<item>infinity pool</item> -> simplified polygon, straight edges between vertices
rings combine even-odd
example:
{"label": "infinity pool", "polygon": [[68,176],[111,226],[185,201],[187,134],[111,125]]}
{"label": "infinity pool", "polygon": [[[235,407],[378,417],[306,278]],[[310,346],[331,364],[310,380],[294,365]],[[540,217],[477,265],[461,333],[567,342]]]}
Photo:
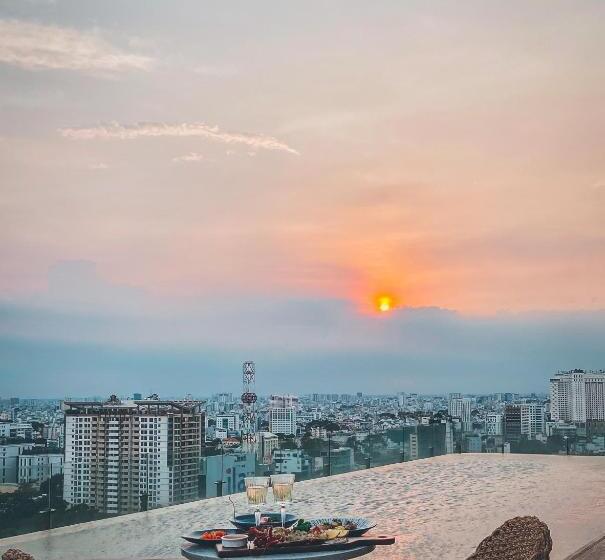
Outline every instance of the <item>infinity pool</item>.
{"label": "infinity pool", "polygon": [[[471,553],[479,542],[506,519],[519,515],[536,515],[549,525],[554,541],[552,560],[561,559],[591,540],[605,533],[605,458],[531,455],[464,454],[444,456],[297,483],[292,511],[302,517],[322,516],[328,513],[362,515],[375,519],[381,532],[399,536],[396,546],[380,548],[372,555],[373,559],[463,559]],[[179,558],[180,534],[192,529],[225,525],[233,510],[228,498],[217,498],[22,536],[0,540],[0,552],[12,547],[20,548],[34,555],[37,560],[75,560],[127,558]],[[248,511],[243,495],[232,496],[239,514]]]}

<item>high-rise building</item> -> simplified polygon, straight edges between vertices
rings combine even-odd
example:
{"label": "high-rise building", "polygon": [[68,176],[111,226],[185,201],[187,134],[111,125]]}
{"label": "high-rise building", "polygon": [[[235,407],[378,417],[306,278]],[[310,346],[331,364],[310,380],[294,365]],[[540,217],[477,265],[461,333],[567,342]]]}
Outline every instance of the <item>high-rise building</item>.
{"label": "high-rise building", "polygon": [[525,436],[529,439],[534,439],[537,434],[543,434],[545,431],[545,418],[543,406],[540,404],[529,403],[520,405],[521,413],[521,434]]}
{"label": "high-rise building", "polygon": [[449,397],[448,410],[449,415],[461,419],[464,431],[468,431],[472,428],[471,413],[471,399],[462,397],[461,393],[450,393]]}
{"label": "high-rise building", "polygon": [[551,417],[554,421],[583,422],[598,420],[605,420],[605,371],[587,371],[579,369],[569,371],[559,372],[550,379]]}
{"label": "high-rise building", "polygon": [[287,408],[271,408],[269,411],[269,431],[275,434],[296,435],[296,412],[294,408],[291,407]]}
{"label": "high-rise building", "polygon": [[184,502],[198,497],[198,481],[203,419],[199,401],[162,401],[155,395],[148,399],[139,401],[121,401],[113,395],[107,402],[65,402],[65,437],[64,500],[71,504],[86,504],[109,514],[133,512],[142,509]]}
{"label": "high-rise building", "polygon": [[536,435],[545,433],[545,423],[544,410],[542,405],[534,403],[526,403],[522,404],[512,404],[506,405],[504,413],[504,434],[507,441],[519,441],[523,435],[528,439],[534,439]]}
{"label": "high-rise building", "polygon": [[406,402],[406,396],[405,392],[401,392],[399,393],[398,394],[398,404],[399,408],[405,408],[407,403]]}
{"label": "high-rise building", "polygon": [[505,440],[508,442],[518,442],[521,438],[521,408],[517,405],[506,405],[504,411],[504,419],[503,428]]}
{"label": "high-rise building", "polygon": [[296,417],[299,406],[299,401],[298,397],[291,395],[271,395],[269,402],[269,431],[274,434],[296,435]]}

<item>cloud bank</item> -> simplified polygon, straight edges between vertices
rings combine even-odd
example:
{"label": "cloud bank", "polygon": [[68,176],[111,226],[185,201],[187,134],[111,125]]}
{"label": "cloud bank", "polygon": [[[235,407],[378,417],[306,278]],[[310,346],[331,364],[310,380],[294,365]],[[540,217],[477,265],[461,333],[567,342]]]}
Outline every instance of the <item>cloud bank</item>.
{"label": "cloud bank", "polygon": [[62,69],[76,71],[107,73],[123,72],[131,70],[146,71],[151,68],[152,58],[126,52],[110,44],[95,33],[87,33],[68,28],[39,24],[16,20],[0,20],[0,62],[29,70],[49,69],[56,70]]}
{"label": "cloud bank", "polygon": [[213,126],[199,122],[171,124],[165,123],[144,122],[131,124],[121,124],[117,122],[112,122],[108,124],[89,127],[64,128],[59,131],[63,137],[75,140],[115,139],[124,140],[132,140],[142,138],[173,137],[200,137],[227,144],[239,144],[258,149],[283,151],[295,155],[299,155],[298,151],[292,148],[285,143],[273,137],[260,134],[253,134],[238,132],[229,132],[221,131],[218,126]]}
{"label": "cloud bank", "polygon": [[576,367],[599,368],[605,364],[605,312],[568,312],[503,314],[486,317],[467,316],[441,308],[403,308],[388,316],[360,315],[349,301],[326,298],[239,296],[217,300],[196,298],[160,300],[138,289],[105,281],[91,262],[62,262],[50,270],[48,290],[36,300],[0,301],[0,372],[5,393],[21,394],[28,385],[41,395],[55,394],[52,390],[73,395],[105,394],[133,391],[156,391],[164,395],[207,395],[220,390],[238,391],[241,360],[256,359],[259,372],[258,392],[282,391],[303,392],[347,392],[390,393],[401,390],[427,393],[521,391],[546,391],[548,377],[556,370]]}

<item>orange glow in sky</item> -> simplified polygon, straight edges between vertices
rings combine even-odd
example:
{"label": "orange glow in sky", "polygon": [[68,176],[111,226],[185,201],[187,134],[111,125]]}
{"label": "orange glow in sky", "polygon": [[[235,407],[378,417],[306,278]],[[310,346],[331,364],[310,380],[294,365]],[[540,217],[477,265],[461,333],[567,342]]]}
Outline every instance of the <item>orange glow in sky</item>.
{"label": "orange glow in sky", "polygon": [[385,313],[391,311],[394,306],[394,300],[391,296],[387,295],[382,295],[377,298],[376,302],[377,308],[381,313]]}

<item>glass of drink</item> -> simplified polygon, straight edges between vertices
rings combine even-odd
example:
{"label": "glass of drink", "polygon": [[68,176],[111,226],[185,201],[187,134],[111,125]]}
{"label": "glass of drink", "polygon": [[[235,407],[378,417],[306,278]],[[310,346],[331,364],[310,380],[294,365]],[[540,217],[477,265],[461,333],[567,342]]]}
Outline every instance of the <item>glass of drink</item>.
{"label": "glass of drink", "polygon": [[245,480],[246,494],[248,505],[255,507],[255,522],[256,526],[260,526],[261,516],[260,506],[265,505],[267,502],[268,489],[270,480],[269,477],[246,477]]}
{"label": "glass of drink", "polygon": [[293,502],[293,489],[295,478],[295,474],[279,474],[277,475],[271,475],[271,483],[273,491],[274,500],[280,504],[280,510],[282,527],[285,527],[286,509],[286,504]]}

